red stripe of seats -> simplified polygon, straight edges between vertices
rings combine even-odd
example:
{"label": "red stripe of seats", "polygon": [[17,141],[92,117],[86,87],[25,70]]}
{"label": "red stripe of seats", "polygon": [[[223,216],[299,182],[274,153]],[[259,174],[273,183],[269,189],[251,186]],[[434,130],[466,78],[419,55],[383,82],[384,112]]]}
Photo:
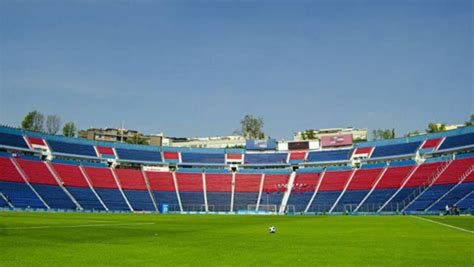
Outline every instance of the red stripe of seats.
{"label": "red stripe of seats", "polygon": [[227,159],[230,160],[242,160],[242,154],[227,154]]}
{"label": "red stripe of seats", "polygon": [[118,188],[118,187],[114,178],[110,170],[111,169],[105,168],[87,167],[83,167],[88,176],[92,184],[95,188],[114,188],[114,189]]}
{"label": "red stripe of seats", "polygon": [[304,160],[306,155],[306,152],[292,152],[290,155],[290,160]]}
{"label": "red stripe of seats", "polygon": [[342,191],[348,179],[352,173],[352,171],[329,171],[327,172],[326,172],[323,180],[319,189],[319,191]]}
{"label": "red stripe of seats", "polygon": [[440,162],[435,162],[437,163],[432,163],[424,164],[420,165],[414,174],[410,177],[409,181],[405,184],[405,187],[417,187],[425,184],[429,182],[429,180],[434,177],[432,176],[436,173],[437,169],[443,164]]}
{"label": "red stripe of seats", "polygon": [[40,161],[21,160],[17,160],[22,169],[28,178],[30,183],[37,184],[58,185],[55,179],[49,170],[46,166],[44,162]]}
{"label": "red stripe of seats", "polygon": [[372,188],[373,184],[378,177],[382,169],[360,169],[358,170],[357,170],[348,186],[347,190],[368,190]]}
{"label": "red stripe of seats", "polygon": [[171,172],[163,172],[147,171],[144,173],[146,173],[148,180],[150,184],[150,188],[154,191],[175,191],[175,187],[172,174]]}
{"label": "red stripe of seats", "polygon": [[232,175],[230,174],[218,174],[208,173],[210,174],[206,174],[206,188],[207,192],[231,192]]}
{"label": "red stripe of seats", "polygon": [[278,191],[282,192],[286,191],[286,187],[288,183],[289,178],[289,174],[266,174],[262,191],[265,192],[278,192]]}
{"label": "red stripe of seats", "polygon": [[52,165],[54,169],[59,177],[63,182],[65,186],[84,187],[89,187],[89,186],[85,178],[80,170],[78,166],[74,165],[56,164],[53,163]]}
{"label": "red stripe of seats", "polygon": [[259,192],[260,188],[261,179],[262,175],[260,174],[236,174],[235,181],[235,192]]}
{"label": "red stripe of seats", "polygon": [[438,139],[434,139],[428,140],[426,141],[421,148],[422,149],[429,148],[433,148],[438,146],[442,139],[443,138],[436,138]]}
{"label": "red stripe of seats", "polygon": [[163,152],[163,155],[165,159],[168,159],[179,160],[179,156],[178,152]]}
{"label": "red stripe of seats", "polygon": [[357,148],[354,153],[355,155],[360,154],[370,154],[373,148],[371,147],[366,147],[362,148]]}
{"label": "red stripe of seats", "polygon": [[10,158],[0,157],[0,181],[17,182],[24,182],[24,181],[20,174],[17,170],[13,163],[11,162]]}
{"label": "red stripe of seats", "polygon": [[37,145],[46,146],[46,145],[43,139],[34,137],[27,137],[29,143],[33,145],[33,144]]}
{"label": "red stripe of seats", "polygon": [[109,147],[100,146],[96,146],[98,153],[102,155],[114,155],[114,153],[113,148]]}
{"label": "red stripe of seats", "polygon": [[302,192],[313,192],[319,181],[321,173],[297,173],[295,179],[293,189],[293,191]]}
{"label": "red stripe of seats", "polygon": [[376,189],[395,188],[399,188],[401,185],[403,181],[414,167],[415,166],[404,166],[402,167],[391,167],[387,169],[387,170],[379,182],[376,187]]}
{"label": "red stripe of seats", "polygon": [[[458,183],[462,175],[470,168],[474,165],[474,158],[468,158],[464,159],[454,160],[439,177],[434,184],[438,185],[443,184],[447,184]],[[474,172],[470,174],[472,175]],[[469,179],[465,179],[465,181],[467,180]]]}
{"label": "red stripe of seats", "polygon": [[202,175],[201,173],[176,173],[177,182],[178,184],[178,188],[180,192],[203,192]]}
{"label": "red stripe of seats", "polygon": [[137,190],[147,190],[146,184],[143,176],[141,171],[140,170],[128,169],[115,169],[115,171],[120,182],[122,189]]}

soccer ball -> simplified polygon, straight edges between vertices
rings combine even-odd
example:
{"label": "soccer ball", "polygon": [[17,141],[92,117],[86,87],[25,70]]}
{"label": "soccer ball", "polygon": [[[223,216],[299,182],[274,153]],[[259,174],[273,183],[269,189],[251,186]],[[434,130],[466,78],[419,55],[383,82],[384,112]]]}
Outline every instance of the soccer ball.
{"label": "soccer ball", "polygon": [[276,227],[274,226],[272,226],[268,228],[269,233],[274,234],[272,233],[276,233]]}

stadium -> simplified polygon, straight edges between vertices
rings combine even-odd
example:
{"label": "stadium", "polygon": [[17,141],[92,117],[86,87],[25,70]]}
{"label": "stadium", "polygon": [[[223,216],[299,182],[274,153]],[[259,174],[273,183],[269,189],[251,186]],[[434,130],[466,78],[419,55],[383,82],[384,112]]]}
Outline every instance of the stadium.
{"label": "stadium", "polygon": [[0,267],[29,266],[474,266],[474,176],[473,1],[460,0],[392,0],[214,1],[112,1],[1,1],[0,6]]}

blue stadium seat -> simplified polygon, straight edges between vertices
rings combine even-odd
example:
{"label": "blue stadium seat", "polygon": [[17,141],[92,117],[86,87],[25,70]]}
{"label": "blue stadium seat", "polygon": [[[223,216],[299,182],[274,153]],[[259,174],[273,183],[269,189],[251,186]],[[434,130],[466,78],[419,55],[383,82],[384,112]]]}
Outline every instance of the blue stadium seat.
{"label": "blue stadium seat", "polygon": [[287,205],[292,205],[295,207],[295,211],[298,212],[302,212],[306,209],[307,205],[311,198],[314,193],[315,192],[291,192]]}
{"label": "blue stadium seat", "polygon": [[473,146],[474,144],[474,133],[468,133],[470,134],[466,134],[453,136],[446,137],[444,141],[441,145],[438,150],[448,149],[450,148],[468,146]]}
{"label": "blue stadium seat", "polygon": [[115,148],[116,151],[120,160],[142,161],[147,162],[162,162],[161,152],[157,151],[137,150],[129,149]]}
{"label": "blue stadium seat", "polygon": [[150,196],[149,192],[144,190],[123,190],[130,204],[134,210],[135,211],[155,211],[155,208],[151,199]]}
{"label": "blue stadium seat", "polygon": [[81,206],[83,209],[88,210],[105,210],[104,208],[93,192],[90,188],[78,187],[66,187],[66,188]]}
{"label": "blue stadium seat", "polygon": [[346,150],[341,150],[321,151],[317,151],[309,152],[307,158],[307,162],[322,162],[341,161],[345,161],[349,159],[351,155],[352,151],[351,149],[344,149]]}
{"label": "blue stadium seat", "polygon": [[341,191],[321,191],[323,192],[318,192],[313,201],[308,211],[309,212],[325,212],[329,211],[339,195],[340,195]]}
{"label": "blue stadium seat", "polygon": [[205,211],[204,195],[203,192],[180,192],[180,197],[183,209],[183,211]]}
{"label": "blue stadium seat", "polygon": [[23,137],[24,136],[11,134],[4,133],[0,133],[0,145],[3,145],[12,147],[16,147],[20,148],[29,149],[29,148]]}
{"label": "blue stadium seat", "polygon": [[126,202],[121,193],[118,189],[114,189],[96,188],[95,190],[109,210],[126,211],[130,211],[130,210]]}
{"label": "blue stadium seat", "polygon": [[169,211],[180,211],[178,200],[175,191],[153,191],[153,195],[155,199],[156,204],[158,205],[163,204],[167,204],[169,209]]}
{"label": "blue stadium seat", "polygon": [[46,207],[31,189],[28,185],[24,183],[6,182],[0,182],[0,190],[8,199],[13,206],[17,208],[46,208]]}
{"label": "blue stadium seat", "polygon": [[371,158],[389,157],[392,156],[409,155],[414,154],[421,144],[421,142],[410,142],[412,143],[399,144],[380,146],[375,147],[375,148],[371,156]]}
{"label": "blue stadium seat", "polygon": [[97,157],[96,153],[93,146],[92,145],[88,145],[72,143],[63,142],[51,140],[47,140],[47,141],[51,148],[53,152],[69,154],[74,155],[79,155],[93,157]]}
{"label": "blue stadium seat", "polygon": [[[383,211],[400,211],[405,207],[401,206],[401,205],[403,201],[404,201],[418,189],[418,187],[405,187],[400,190],[394,197],[394,198],[390,200],[384,208]],[[407,204],[409,203],[404,203]]]}
{"label": "blue stadium seat", "polygon": [[231,193],[229,192],[207,192],[207,196],[208,206],[210,211],[230,211]]}
{"label": "blue stadium seat", "polygon": [[273,192],[269,193],[263,192],[262,193],[260,201],[260,205],[276,205],[277,209],[277,211],[281,203],[284,193],[282,192]]}
{"label": "blue stadium seat", "polygon": [[474,191],[472,191],[467,197],[462,200],[457,204],[459,208],[459,209],[464,210],[468,210],[473,211],[474,209]]}
{"label": "blue stadium seat", "polygon": [[0,197],[0,208],[8,208],[9,206],[8,204],[3,197]]}
{"label": "blue stadium seat", "polygon": [[442,196],[451,189],[454,185],[455,184],[449,184],[447,185],[434,185],[432,186],[425,192],[414,202],[411,205],[406,208],[407,211],[423,211],[427,208],[434,202]]}
{"label": "blue stadium seat", "polygon": [[460,200],[460,199],[468,194],[474,190],[474,182],[470,182],[472,183],[464,183],[460,184],[454,189],[439,201],[432,207],[428,210],[433,211],[443,211],[445,210],[445,206],[447,205],[451,206]]}
{"label": "blue stadium seat", "polygon": [[287,160],[287,153],[254,153],[250,154],[245,154],[245,164],[285,164]]}
{"label": "blue stadium seat", "polygon": [[398,189],[392,188],[388,188],[386,189],[379,189],[372,191],[372,192],[367,198],[361,206],[358,211],[363,212],[374,212],[378,210],[397,190]]}
{"label": "blue stadium seat", "polygon": [[256,205],[257,203],[258,197],[258,193],[254,192],[235,192],[234,195],[234,211],[242,210],[246,210],[248,209],[248,205]]}
{"label": "blue stadium seat", "polygon": [[341,211],[339,212],[349,211],[349,212],[354,210],[368,193],[370,191],[368,190],[347,190],[341,198],[333,211]]}
{"label": "blue stadium seat", "polygon": [[224,164],[225,162],[225,154],[219,153],[192,153],[182,152],[181,155],[181,159],[183,163],[201,163],[220,164]]}
{"label": "blue stadium seat", "polygon": [[74,203],[64,191],[61,187],[52,185],[36,184],[31,184],[34,188],[47,204],[48,204],[50,208],[55,209],[67,209],[74,210],[78,208]]}

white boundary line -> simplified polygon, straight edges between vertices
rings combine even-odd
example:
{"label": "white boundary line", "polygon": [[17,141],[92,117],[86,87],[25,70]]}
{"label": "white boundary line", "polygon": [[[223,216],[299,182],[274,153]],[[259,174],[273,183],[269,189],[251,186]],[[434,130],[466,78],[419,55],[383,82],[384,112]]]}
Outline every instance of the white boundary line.
{"label": "white boundary line", "polygon": [[462,228],[447,224],[446,224],[436,221],[421,217],[415,216],[410,216],[424,221],[426,221],[431,222],[437,224],[447,227],[459,230],[465,232],[469,233],[474,234],[474,231],[469,230]]}
{"label": "white boundary line", "polygon": [[95,227],[116,226],[121,226],[142,225],[151,225],[156,223],[150,222],[148,223],[133,223],[113,224],[93,224],[73,225],[67,225],[59,226],[61,225],[56,226],[52,225],[46,226],[41,226],[21,227],[14,227],[0,228],[0,230],[5,230],[26,229],[44,229],[65,228],[78,228]]}

